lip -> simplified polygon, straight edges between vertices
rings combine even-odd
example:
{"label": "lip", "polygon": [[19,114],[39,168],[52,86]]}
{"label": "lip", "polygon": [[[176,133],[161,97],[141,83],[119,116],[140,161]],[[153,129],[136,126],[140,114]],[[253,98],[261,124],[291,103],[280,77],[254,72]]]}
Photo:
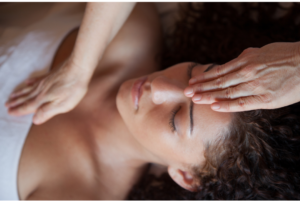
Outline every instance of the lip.
{"label": "lip", "polygon": [[136,110],[139,108],[139,102],[140,98],[142,95],[143,90],[142,89],[142,85],[146,82],[147,78],[147,76],[143,76],[145,77],[142,77],[135,81],[132,87],[131,93],[133,102]]}

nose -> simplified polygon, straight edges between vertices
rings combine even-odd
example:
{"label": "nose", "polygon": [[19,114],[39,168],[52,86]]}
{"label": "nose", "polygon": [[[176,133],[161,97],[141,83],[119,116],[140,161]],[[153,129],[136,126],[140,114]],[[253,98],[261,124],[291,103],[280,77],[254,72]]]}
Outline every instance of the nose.
{"label": "nose", "polygon": [[152,100],[156,105],[161,104],[167,102],[176,102],[185,97],[183,91],[185,87],[182,84],[175,80],[173,80],[164,76],[157,76],[151,83],[151,92]]}

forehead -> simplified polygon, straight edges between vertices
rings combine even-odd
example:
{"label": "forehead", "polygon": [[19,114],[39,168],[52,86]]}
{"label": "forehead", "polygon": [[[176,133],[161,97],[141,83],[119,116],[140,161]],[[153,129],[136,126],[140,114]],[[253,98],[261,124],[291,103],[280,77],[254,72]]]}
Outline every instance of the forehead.
{"label": "forehead", "polygon": [[207,142],[212,142],[218,138],[221,133],[222,135],[222,131],[228,127],[231,121],[232,117],[231,118],[231,113],[226,113],[213,111],[210,106],[211,105],[201,104],[194,104],[194,131],[193,131],[197,136],[198,140],[199,140],[204,144],[209,143]]}
{"label": "forehead", "polygon": [[[217,112],[211,109],[210,105],[204,104],[194,104],[194,114],[195,128],[194,128],[201,137],[204,143],[210,142],[217,138],[220,133],[230,124],[232,117],[231,113],[229,113]],[[192,76],[194,76],[205,71],[209,71],[216,65],[212,64],[207,64],[209,65],[196,65],[192,71]]]}

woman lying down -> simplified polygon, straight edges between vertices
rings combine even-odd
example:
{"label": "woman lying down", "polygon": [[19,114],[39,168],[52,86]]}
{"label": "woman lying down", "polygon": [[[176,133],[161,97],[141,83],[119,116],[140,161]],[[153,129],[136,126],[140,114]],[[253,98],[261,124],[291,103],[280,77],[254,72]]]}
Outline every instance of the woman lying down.
{"label": "woman lying down", "polygon": [[[300,189],[299,160],[300,142],[299,137],[300,127],[299,114],[292,108],[298,106],[282,107],[300,100],[283,105],[277,104],[275,98],[266,103],[274,102],[274,108],[283,107],[279,109],[257,110],[238,112],[228,112],[213,110],[207,97],[208,92],[203,93],[202,99],[206,104],[199,104],[196,99],[199,87],[199,81],[189,86],[189,80],[194,77],[200,79],[201,75],[210,75],[213,81],[216,77],[212,73],[225,69],[219,76],[228,76],[228,72],[246,72],[247,66],[263,66],[250,64],[256,60],[255,51],[263,51],[265,62],[270,63],[273,58],[266,46],[259,49],[245,51],[235,61],[245,62],[234,70],[228,70],[228,65],[203,64],[192,62],[180,62],[162,71],[156,71],[161,67],[156,55],[161,51],[162,39],[158,16],[153,4],[136,4],[128,18],[107,46],[97,66],[90,77],[87,92],[83,92],[84,97],[73,110],[56,116],[43,123],[43,117],[37,115],[34,120],[37,125],[33,124],[27,136],[19,161],[17,186],[20,199],[125,199],[134,184],[138,182],[149,163],[156,163],[167,167],[168,174],[179,186],[192,192],[196,192],[197,198],[230,199],[278,198],[289,199],[300,199]],[[51,96],[51,91],[40,92],[42,87],[51,87],[49,79],[67,72],[73,76],[69,81],[69,85],[64,85],[64,93],[72,98],[73,83],[85,75],[78,66],[76,76],[67,70],[67,64],[75,53],[68,57],[73,47],[67,44],[76,38],[77,32],[73,31],[66,37],[57,51],[50,74],[45,77],[28,83],[28,87],[13,94],[7,104],[10,114],[19,115],[39,111],[39,115],[49,115],[43,112],[52,101],[43,102],[46,97],[53,100],[60,97]],[[280,59],[283,68],[291,75],[299,71],[299,65],[287,61],[289,57],[296,58],[298,43],[284,43],[286,57]],[[268,75],[275,69],[271,65],[270,68],[261,68],[261,75]],[[218,88],[215,89],[211,99],[218,97]],[[294,78],[290,83],[300,86]],[[188,93],[190,88],[194,88],[194,95]],[[242,100],[238,97],[225,101]],[[293,77],[289,76],[286,80],[287,84]],[[79,38],[75,44],[75,51],[78,46]],[[221,110],[224,102],[220,98]],[[210,87],[208,82],[202,86]],[[87,55],[91,52],[81,52]],[[238,104],[243,107],[248,104]]]}

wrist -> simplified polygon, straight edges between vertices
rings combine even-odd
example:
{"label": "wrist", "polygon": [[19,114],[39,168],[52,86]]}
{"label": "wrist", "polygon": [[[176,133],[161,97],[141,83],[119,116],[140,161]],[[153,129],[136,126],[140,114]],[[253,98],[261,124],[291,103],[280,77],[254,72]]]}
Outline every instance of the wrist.
{"label": "wrist", "polygon": [[89,82],[92,76],[93,71],[92,73],[89,69],[90,68],[85,68],[85,65],[76,63],[77,62],[70,58],[69,59],[65,61],[65,62],[62,66],[64,71],[73,78],[75,78],[83,85],[88,85]]}

